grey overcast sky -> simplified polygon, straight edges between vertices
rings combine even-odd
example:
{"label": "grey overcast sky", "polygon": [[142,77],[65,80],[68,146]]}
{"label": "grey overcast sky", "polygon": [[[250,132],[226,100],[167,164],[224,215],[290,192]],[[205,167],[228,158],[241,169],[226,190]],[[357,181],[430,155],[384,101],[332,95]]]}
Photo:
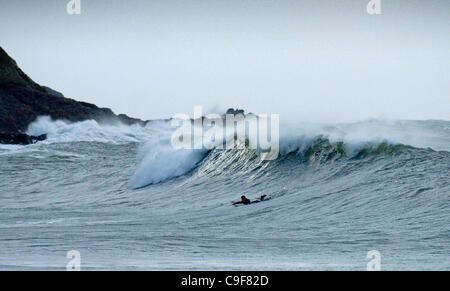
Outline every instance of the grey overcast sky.
{"label": "grey overcast sky", "polygon": [[192,114],[194,105],[202,105],[206,109],[220,111],[229,107],[239,107],[255,113],[280,113],[282,120],[333,121],[349,121],[373,118],[412,119],[450,119],[450,82],[449,78],[450,58],[450,0],[381,0],[382,15],[369,15],[366,11],[367,0],[312,0],[308,1],[272,0],[178,0],[81,0],[82,6],[81,15],[67,15],[66,8],[67,0],[0,0],[0,44],[35,81],[61,91],[68,97],[89,102],[143,119],[165,118],[177,113]]}

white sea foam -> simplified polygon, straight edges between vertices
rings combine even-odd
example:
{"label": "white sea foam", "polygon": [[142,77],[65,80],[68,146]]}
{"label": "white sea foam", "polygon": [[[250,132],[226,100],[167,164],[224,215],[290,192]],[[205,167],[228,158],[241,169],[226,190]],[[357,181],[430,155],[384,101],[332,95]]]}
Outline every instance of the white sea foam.
{"label": "white sea foam", "polygon": [[129,126],[118,123],[109,125],[105,124],[100,124],[93,120],[87,120],[85,121],[72,123],[59,120],[53,120],[47,116],[39,117],[39,118],[28,127],[27,134],[36,135],[47,134],[47,140],[43,143],[92,142],[116,143],[133,142],[141,142],[149,139],[152,134],[152,129],[138,125],[133,125]]}
{"label": "white sea foam", "polygon": [[[131,188],[139,188],[147,185],[161,182],[187,173],[196,167],[208,153],[207,149],[199,150],[175,149],[171,143],[171,136],[175,129],[168,121],[157,121],[151,122],[144,126],[135,125],[129,126],[121,124],[101,125],[92,120],[74,123],[52,120],[48,117],[41,117],[29,126],[27,133],[33,135],[47,134],[48,138],[44,143],[78,142],[82,141],[89,142],[119,143],[138,142],[146,143],[141,149],[139,155],[139,164],[130,182]],[[364,122],[348,124],[322,125],[313,124],[285,125],[280,125],[280,154],[284,155],[293,152],[304,150],[317,136],[321,135],[333,142],[343,141],[350,151],[366,146],[368,143],[375,144],[382,142],[386,142],[394,144],[405,144],[417,147],[430,147],[436,150],[450,150],[450,131],[449,122],[443,121],[389,121],[374,120]],[[216,141],[217,145],[224,141]]]}
{"label": "white sea foam", "polygon": [[141,149],[140,158],[140,162],[137,170],[130,182],[131,188],[139,188],[150,184],[157,183],[175,177],[183,175],[192,169],[203,159],[207,152],[206,150],[197,150],[175,149],[170,145],[170,138],[165,137],[149,142]]}
{"label": "white sea foam", "polygon": [[[327,138],[332,142],[344,142],[349,153],[356,152],[370,144],[378,144],[384,142],[392,144],[404,144],[419,147],[430,147],[436,150],[450,150],[450,133],[447,122],[440,122],[436,123],[423,121],[419,122],[411,121],[406,122],[382,121],[378,120],[351,124],[341,124],[330,126],[313,124],[298,126],[280,126],[280,154],[284,155],[293,152],[301,152],[305,149],[319,136]],[[147,143],[140,153],[140,162],[137,170],[130,183],[133,188],[137,188],[164,181],[171,178],[182,175],[190,171],[198,165],[206,155],[207,150],[175,150],[170,143],[170,135],[174,129],[166,125],[165,131],[158,137]],[[223,141],[216,141],[217,145]]]}

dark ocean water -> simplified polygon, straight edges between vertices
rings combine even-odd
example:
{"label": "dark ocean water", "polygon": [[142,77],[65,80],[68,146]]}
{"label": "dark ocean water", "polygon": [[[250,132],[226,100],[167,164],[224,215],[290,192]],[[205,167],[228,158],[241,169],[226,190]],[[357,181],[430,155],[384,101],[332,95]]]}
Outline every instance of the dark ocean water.
{"label": "dark ocean water", "polygon": [[[195,269],[348,270],[366,270],[368,251],[377,250],[381,255],[381,269],[386,270],[450,270],[450,121],[373,122],[324,128],[316,134],[295,133],[281,140],[282,155],[275,161],[262,161],[253,150],[214,150],[200,153],[178,155],[161,146],[165,135],[162,124],[144,128],[117,126],[103,127],[93,122],[70,124],[41,120],[29,132],[49,133],[49,141],[29,146],[0,146],[0,269],[45,269],[66,270],[68,250],[80,251],[82,269],[151,269],[164,270]],[[236,207],[230,204],[243,194],[252,199],[263,194],[270,196],[268,202]],[[193,166],[180,175],[172,175],[168,168],[180,166],[178,160],[194,159]],[[163,181],[134,190],[133,179],[137,175],[149,182],[156,176]]]}

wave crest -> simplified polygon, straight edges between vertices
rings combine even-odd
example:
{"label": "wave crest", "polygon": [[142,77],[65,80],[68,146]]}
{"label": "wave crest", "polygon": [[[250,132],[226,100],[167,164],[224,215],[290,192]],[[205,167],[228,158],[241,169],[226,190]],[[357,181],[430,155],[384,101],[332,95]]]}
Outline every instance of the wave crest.
{"label": "wave crest", "polygon": [[[270,163],[268,162],[261,163],[258,151],[247,148],[243,150],[222,150],[218,148],[198,150],[174,149],[171,144],[171,136],[175,129],[166,121],[153,121],[144,126],[135,125],[131,126],[120,124],[104,125],[92,120],[74,123],[70,123],[59,120],[52,120],[48,117],[40,117],[29,126],[27,133],[31,135],[47,134],[48,138],[44,143],[79,142],[127,143],[134,142],[147,143],[140,149],[138,166],[130,181],[130,187],[139,188],[149,185],[162,182],[172,178],[184,175],[200,166],[204,173],[208,172],[218,174],[230,169],[244,173]],[[354,124],[342,124],[330,126],[319,126],[305,125],[298,127],[280,126],[280,157],[275,164],[289,157],[293,157],[301,162],[314,161],[320,163],[344,158],[353,159],[362,159],[369,156],[384,155],[394,155],[414,150],[412,147],[448,151],[450,147],[450,122],[444,121],[401,121],[396,122],[376,121],[370,121]],[[240,142],[248,144],[245,140]]]}
{"label": "wave crest", "polygon": [[123,143],[126,142],[141,142],[147,140],[151,137],[151,132],[144,127],[139,125],[133,125],[129,126],[118,123],[109,125],[101,124],[94,120],[87,120],[85,121],[72,123],[60,120],[53,120],[47,116],[40,116],[35,122],[31,123],[27,130],[27,134],[37,136],[43,134],[47,134],[47,138],[46,143],[83,142]]}

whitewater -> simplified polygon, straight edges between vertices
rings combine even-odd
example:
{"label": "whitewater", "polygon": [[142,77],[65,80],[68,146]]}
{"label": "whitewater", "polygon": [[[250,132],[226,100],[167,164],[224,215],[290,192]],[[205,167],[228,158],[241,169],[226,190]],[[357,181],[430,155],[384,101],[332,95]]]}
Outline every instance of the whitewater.
{"label": "whitewater", "polygon": [[[368,252],[376,249],[381,255],[381,269],[386,270],[448,270],[450,266],[450,122],[437,120],[417,121],[371,120],[353,123],[319,124],[282,124],[280,128],[280,156],[272,161],[262,160],[258,151],[247,148],[243,150],[175,150],[169,141],[173,130],[169,121],[151,121],[145,126],[116,124],[102,125],[93,120],[75,123],[69,123],[43,116],[29,126],[27,133],[33,135],[47,134],[48,140],[27,146],[0,145],[0,269],[37,270],[66,270],[68,251],[75,250],[80,253],[83,270],[311,270],[366,270]],[[265,202],[237,208],[231,204],[243,195],[253,199],[263,194],[273,198]]]}

